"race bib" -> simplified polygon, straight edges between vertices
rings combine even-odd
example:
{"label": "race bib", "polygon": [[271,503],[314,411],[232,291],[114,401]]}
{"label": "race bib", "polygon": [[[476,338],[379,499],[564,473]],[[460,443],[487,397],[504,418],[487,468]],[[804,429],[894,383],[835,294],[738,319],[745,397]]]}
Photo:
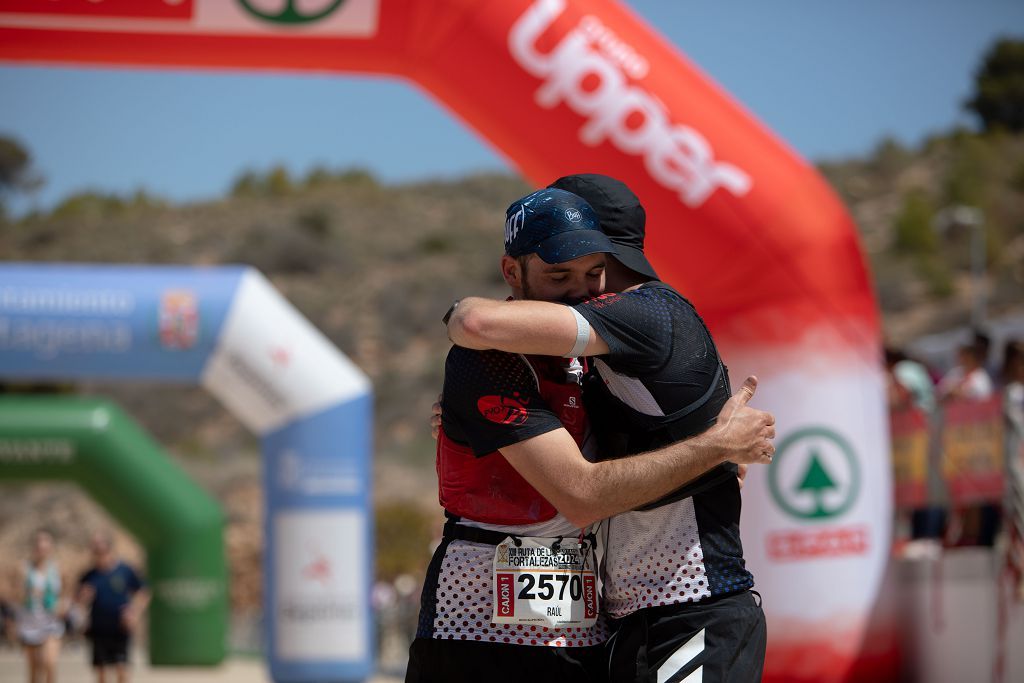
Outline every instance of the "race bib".
{"label": "race bib", "polygon": [[512,623],[557,626],[588,627],[595,624],[598,614],[598,589],[592,540],[524,538],[508,537],[496,547],[493,565],[493,623]]}

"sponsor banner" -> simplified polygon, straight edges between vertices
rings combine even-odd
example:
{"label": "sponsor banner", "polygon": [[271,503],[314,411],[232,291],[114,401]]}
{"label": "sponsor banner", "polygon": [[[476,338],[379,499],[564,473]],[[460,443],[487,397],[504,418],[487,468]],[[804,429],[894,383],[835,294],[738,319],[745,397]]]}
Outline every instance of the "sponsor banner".
{"label": "sponsor banner", "polygon": [[369,592],[372,573],[372,523],[370,519],[370,463],[372,424],[372,396],[367,393],[266,434],[262,440],[264,488],[267,502],[268,535],[265,562],[265,612],[274,616],[267,623],[268,652],[274,680],[362,680],[371,669]]}
{"label": "sponsor banner", "polygon": [[283,661],[363,660],[369,650],[369,625],[370,613],[366,591],[369,580],[364,550],[367,546],[365,511],[352,510],[295,510],[274,513],[272,524],[274,544],[271,565],[275,574],[273,602],[273,658]]}
{"label": "sponsor banner", "polygon": [[947,482],[951,499],[956,503],[1001,502],[1005,493],[1004,442],[1004,421],[1001,398],[997,396],[987,401],[956,401],[944,404],[944,422],[942,438],[942,470]]}
{"label": "sponsor banner", "polygon": [[268,495],[274,503],[287,506],[320,505],[325,500],[350,504],[364,500],[369,496],[369,458],[371,451],[370,439],[372,432],[372,397],[367,394],[284,427],[266,435],[263,440],[265,478]]}
{"label": "sponsor banner", "polygon": [[172,578],[158,580],[154,584],[154,599],[162,602],[170,609],[181,612],[191,612],[209,610],[215,603],[223,598],[225,587],[223,579],[199,576],[181,576]]}
{"label": "sponsor banner", "polygon": [[[534,184],[545,185],[559,176],[584,169],[621,177],[643,200],[648,216],[648,249],[661,278],[685,291],[717,334],[726,328],[742,343],[786,345],[811,325],[822,323],[845,348],[874,343],[878,330],[877,314],[855,227],[824,180],[623,4],[606,0],[520,0],[486,3],[346,0],[334,9],[331,1],[193,0],[187,5],[199,23],[207,5],[232,12],[238,25],[250,21],[255,33],[219,34],[197,29],[165,35],[119,34],[92,18],[70,17],[78,32],[71,39],[59,30],[40,31],[35,23],[53,17],[37,13],[9,13],[0,16],[0,59],[27,61],[353,72],[384,72],[411,78],[431,92],[504,153]],[[314,31],[359,10],[379,18],[380,30],[366,38],[319,40]],[[308,17],[330,10],[326,16],[303,23],[285,21],[292,10]],[[184,20],[119,18],[115,21],[175,25]],[[679,230],[682,224],[703,226],[702,230]],[[800,201],[779,201],[780,197],[800,197]],[[138,0],[139,7],[157,0]]]}
{"label": "sponsor banner", "polygon": [[870,528],[864,525],[844,526],[809,531],[793,530],[782,532],[774,532],[767,535],[768,558],[778,561],[813,559],[826,557],[863,556],[869,551]]}
{"label": "sponsor banner", "polygon": [[71,465],[75,463],[77,452],[75,443],[69,439],[57,438],[21,438],[17,439],[0,439],[0,466],[7,465]]}
{"label": "sponsor banner", "polygon": [[57,30],[77,30],[172,34],[264,35],[272,34],[348,37],[368,37],[374,35],[378,28],[379,0],[306,0],[299,2],[263,0],[0,0],[0,26]]}
{"label": "sponsor banner", "polygon": [[497,573],[495,576],[496,585],[495,596],[495,616],[499,618],[513,618],[515,614],[514,573]]}
{"label": "sponsor banner", "polygon": [[599,599],[595,576],[586,575],[583,580],[584,589],[585,618],[589,619],[598,617],[598,607]]}
{"label": "sponsor banner", "polygon": [[310,323],[256,271],[249,268],[243,276],[217,346],[202,373],[201,384],[221,400],[250,430],[261,435],[279,428],[291,421],[368,393],[369,383],[365,375]]}
{"label": "sponsor banner", "polygon": [[152,266],[145,267],[11,264],[0,266],[0,376],[27,379],[123,378],[195,381],[216,343],[224,319],[243,270],[239,268],[212,269]]}
{"label": "sponsor banner", "polygon": [[566,12],[566,0],[539,0],[527,9],[512,26],[508,43],[511,56],[526,72],[542,81],[534,95],[535,103],[544,110],[564,105],[584,118],[578,133],[579,141],[590,148],[608,142],[624,155],[642,157],[646,169],[654,180],[677,196],[682,203],[692,208],[700,207],[718,188],[739,197],[746,194],[752,185],[750,176],[735,165],[717,160],[707,139],[696,129],[673,120],[657,97],[637,81],[649,72],[649,61],[632,46],[618,38],[614,30],[592,14],[584,14],[568,32],[560,33],[554,46],[540,49],[541,39]]}
{"label": "sponsor banner", "polygon": [[927,499],[927,485],[929,449],[929,428],[927,415],[917,409],[890,411],[890,432],[891,436],[893,477],[896,507],[902,509],[911,509],[923,506]]}
{"label": "sponsor banner", "polygon": [[[760,381],[752,405],[773,411],[777,419],[776,455],[771,466],[751,466],[743,493],[742,531],[744,554],[763,599],[770,625],[798,621],[808,625],[835,650],[827,673],[811,667],[805,680],[843,680],[844,667],[852,667],[858,656],[857,646],[881,584],[891,545],[892,486],[882,367],[850,362],[839,363],[804,346],[803,364],[784,366],[771,353],[725,355],[735,385],[747,374],[757,374]],[[779,661],[772,653],[805,650],[805,635],[773,627],[769,633],[769,662]],[[786,672],[769,665],[765,677],[785,681]]]}

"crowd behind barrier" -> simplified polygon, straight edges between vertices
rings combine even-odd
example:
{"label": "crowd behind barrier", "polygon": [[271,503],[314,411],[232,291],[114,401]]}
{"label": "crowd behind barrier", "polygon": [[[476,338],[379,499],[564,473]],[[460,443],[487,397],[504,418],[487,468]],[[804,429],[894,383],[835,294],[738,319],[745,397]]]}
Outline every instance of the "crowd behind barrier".
{"label": "crowd behind barrier", "polygon": [[974,341],[957,349],[958,363],[941,377],[896,350],[887,350],[892,458],[898,548],[914,541],[929,540],[942,546],[995,546],[1005,561],[1005,574],[1013,583],[1017,599],[1024,599],[1024,342],[1012,341],[1006,343],[999,372],[987,368],[988,346],[985,336],[976,333]]}

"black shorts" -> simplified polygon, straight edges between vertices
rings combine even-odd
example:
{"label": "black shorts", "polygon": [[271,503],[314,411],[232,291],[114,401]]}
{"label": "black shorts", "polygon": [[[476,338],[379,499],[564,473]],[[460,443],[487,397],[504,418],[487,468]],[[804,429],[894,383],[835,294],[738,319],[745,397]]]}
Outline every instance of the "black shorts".
{"label": "black shorts", "polygon": [[526,681],[557,681],[561,683],[607,683],[604,646],[564,648],[558,647],[512,645],[499,643],[424,638],[420,637],[414,640],[410,648],[410,657],[405,679],[406,683],[452,683],[486,681],[490,683],[522,683]]}
{"label": "black shorts", "polygon": [[766,645],[766,625],[764,613],[752,590],[740,594],[704,600],[698,603],[686,603],[644,609],[612,622],[613,634],[607,644],[610,678],[617,683],[653,683],[657,681],[682,682],[699,669],[702,673],[695,679],[708,683],[755,683],[761,681]]}
{"label": "black shorts", "polygon": [[92,667],[99,667],[126,664],[128,660],[129,637],[121,635],[94,635],[90,636],[92,643]]}

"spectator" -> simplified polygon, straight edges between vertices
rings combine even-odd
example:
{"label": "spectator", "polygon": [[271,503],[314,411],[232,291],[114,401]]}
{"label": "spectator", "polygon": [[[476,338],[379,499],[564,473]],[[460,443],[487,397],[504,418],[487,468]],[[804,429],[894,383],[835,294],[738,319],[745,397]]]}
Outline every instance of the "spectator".
{"label": "spectator", "polygon": [[985,369],[991,379],[999,376],[998,370],[1000,369],[991,362],[991,339],[989,335],[980,328],[974,328],[972,332],[972,344],[977,351],[979,362],[981,366]]}
{"label": "spectator", "polygon": [[86,633],[92,644],[92,664],[95,669],[98,683],[106,683],[106,670],[111,666],[115,668],[118,683],[126,683],[128,679],[128,652],[131,636],[138,626],[142,614],[149,602],[149,593],[140,577],[130,566],[120,561],[114,551],[110,534],[94,533],[90,544],[93,555],[94,565],[80,579],[77,598],[79,605],[89,605],[89,627]]}
{"label": "spectator", "polygon": [[0,644],[9,645],[16,641],[14,624],[16,611],[6,598],[0,596]]}
{"label": "spectator", "polygon": [[23,567],[23,600],[17,618],[17,635],[24,648],[27,661],[29,683],[53,683],[56,679],[56,663],[64,630],[63,620],[57,615],[61,593],[61,578],[56,564],[52,558],[53,550],[53,538],[49,532],[41,530],[34,533],[30,558]]}
{"label": "spectator", "polygon": [[0,574],[0,645],[13,646],[17,644],[16,622],[17,610],[13,601],[18,591],[13,588],[21,583],[18,571],[8,571]]}
{"label": "spectator", "polygon": [[[885,352],[890,410],[904,410],[915,407],[927,417],[929,433],[935,428],[934,420],[937,406],[935,396],[935,386],[929,371],[923,364],[909,359],[901,349],[886,346]],[[910,531],[912,540],[931,539],[938,541],[943,535],[946,522],[946,509],[934,503],[944,494],[944,485],[935,454],[929,453],[926,473],[929,504],[910,510]]]}
{"label": "spectator", "polygon": [[990,376],[984,367],[978,347],[972,343],[958,348],[958,364],[944,375],[938,385],[938,392],[941,400],[965,399],[982,401],[991,397],[993,393],[993,384]]}
{"label": "spectator", "polygon": [[1024,342],[1017,340],[1009,340],[1005,347],[1001,380],[1003,384],[1004,396],[1004,407],[1008,418],[1019,434],[1024,434]]}
{"label": "spectator", "polygon": [[928,371],[923,364],[908,358],[900,348],[886,348],[885,353],[890,382],[890,407],[897,409],[913,406],[928,415],[934,413],[936,406],[934,386]]}

